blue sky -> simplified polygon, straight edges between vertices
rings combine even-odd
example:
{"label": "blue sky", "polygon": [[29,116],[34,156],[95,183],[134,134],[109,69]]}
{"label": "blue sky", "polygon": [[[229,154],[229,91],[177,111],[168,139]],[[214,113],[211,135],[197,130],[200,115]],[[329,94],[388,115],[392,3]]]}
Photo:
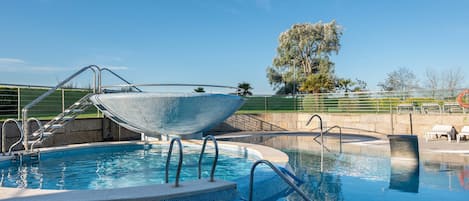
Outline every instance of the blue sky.
{"label": "blue sky", "polygon": [[[343,28],[342,47],[338,55],[332,56],[338,77],[366,80],[370,89],[378,89],[377,84],[386,78],[386,74],[400,67],[407,67],[416,74],[421,84],[425,81],[425,70],[430,68],[441,72],[450,68],[462,68],[465,78],[469,81],[469,0],[427,0],[423,1],[395,0],[335,0],[294,0],[290,1],[274,0],[185,0],[159,1],[75,0],[44,0],[28,1],[0,0],[0,83],[54,85],[81,67],[91,64],[109,67],[135,83],[198,83],[228,85],[234,86],[243,81],[251,83],[255,94],[273,94],[264,73],[275,55],[279,34],[296,23],[336,20]],[[468,87],[468,81],[463,81],[463,86]]]}

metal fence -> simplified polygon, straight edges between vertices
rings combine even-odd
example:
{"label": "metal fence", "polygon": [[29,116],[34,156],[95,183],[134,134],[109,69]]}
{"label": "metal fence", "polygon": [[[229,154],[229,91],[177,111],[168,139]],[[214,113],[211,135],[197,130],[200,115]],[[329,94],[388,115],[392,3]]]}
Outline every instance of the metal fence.
{"label": "metal fence", "polygon": [[464,89],[456,89],[452,90],[425,90],[402,92],[363,92],[306,94],[301,94],[294,96],[252,96],[246,98],[246,102],[240,110],[240,112],[249,113],[286,112],[309,112],[332,113],[397,113],[410,112],[427,114],[430,113],[466,113],[465,109],[461,107],[456,101],[457,94]]}
{"label": "metal fence", "polygon": [[[246,97],[246,103],[240,108],[239,113],[258,113],[281,112],[336,113],[401,113],[405,112],[424,113],[463,113],[467,112],[456,103],[456,96],[464,89],[455,89],[453,90],[425,90],[402,92],[365,92],[343,93],[300,94],[293,96],[275,96],[271,95],[261,96],[252,96]],[[39,86],[11,85],[0,84],[0,119],[13,118],[21,119],[21,109],[26,105],[43,93],[47,91],[51,87]],[[30,116],[42,118],[51,118],[60,113],[70,105],[88,93],[93,91],[90,89],[59,89],[40,103],[30,110]],[[83,115],[92,116],[96,116],[98,113],[96,109],[92,107]],[[466,102],[469,102],[466,97]]]}
{"label": "metal fence", "polygon": [[[21,109],[26,105],[51,88],[52,87],[40,86],[10,85],[0,85],[0,119],[14,118],[21,119]],[[44,119],[53,118],[85,95],[93,91],[90,89],[68,89],[64,88],[56,91],[34,107],[29,112],[31,117],[44,118]],[[92,108],[85,111],[84,115],[89,115],[98,114],[96,108]]]}

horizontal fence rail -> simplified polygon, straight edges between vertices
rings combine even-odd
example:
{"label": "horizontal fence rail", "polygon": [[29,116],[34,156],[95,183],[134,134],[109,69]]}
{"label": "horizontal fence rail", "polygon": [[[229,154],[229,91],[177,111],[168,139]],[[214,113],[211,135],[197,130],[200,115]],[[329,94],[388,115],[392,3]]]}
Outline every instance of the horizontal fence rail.
{"label": "horizontal fence rail", "polygon": [[[4,120],[8,118],[12,118],[21,119],[21,109],[30,103],[39,96],[50,89],[46,87],[42,86],[6,85],[0,85],[0,120]],[[55,91],[54,93],[47,97],[41,102],[30,109],[29,114],[37,118],[48,119],[52,118],[63,111],[82,97],[92,92],[92,89],[74,89],[62,88]],[[92,107],[83,113],[82,116],[92,117],[96,117],[98,113],[96,108]]]}
{"label": "horizontal fence rail", "polygon": [[249,113],[286,112],[309,112],[332,113],[392,113],[422,113],[426,114],[431,113],[462,113],[467,112],[456,101],[456,96],[464,89],[448,90],[438,90],[428,91],[424,90],[404,92],[360,92],[338,93],[300,94],[294,96],[251,96],[246,98],[246,103],[240,108],[240,112]]}
{"label": "horizontal fence rail", "polygon": [[[459,106],[456,100],[457,95],[465,89],[457,89],[451,90],[445,89],[443,90],[424,90],[404,92],[364,92],[303,94],[284,96],[270,95],[260,96],[258,95],[245,97],[246,103],[240,108],[239,113],[254,113],[287,112],[326,113],[418,113],[426,114],[439,113],[467,113],[469,109],[465,109]],[[4,120],[8,118],[14,118],[21,119],[21,109],[50,88],[43,86],[15,85],[0,84],[0,120]],[[92,89],[74,89],[62,88],[57,90],[52,94],[30,110],[32,116],[45,119],[52,118],[82,97],[92,91]],[[96,117],[98,113],[94,107],[90,107],[81,117]],[[466,97],[466,102],[469,102]]]}

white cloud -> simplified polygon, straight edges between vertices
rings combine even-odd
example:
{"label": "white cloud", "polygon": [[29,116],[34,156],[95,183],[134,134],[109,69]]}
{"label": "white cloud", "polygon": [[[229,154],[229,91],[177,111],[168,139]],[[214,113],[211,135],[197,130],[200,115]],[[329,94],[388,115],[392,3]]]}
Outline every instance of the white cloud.
{"label": "white cloud", "polygon": [[27,63],[23,60],[14,58],[0,58],[0,63],[3,64],[22,64]]}
{"label": "white cloud", "polygon": [[105,67],[111,70],[128,70],[129,68],[125,66],[107,66],[109,67]]}
{"label": "white cloud", "polygon": [[75,70],[72,68],[55,67],[39,66],[0,66],[0,72],[16,72],[35,73],[40,73],[61,72]]}
{"label": "white cloud", "polygon": [[42,66],[32,65],[25,61],[25,60],[14,58],[0,58],[0,72],[13,72],[34,73],[43,73],[58,72],[62,72],[74,70],[74,68],[60,67],[46,66]]}
{"label": "white cloud", "polygon": [[35,72],[55,72],[68,71],[75,70],[75,68],[70,68],[56,67],[40,66],[32,66],[30,67],[25,67],[28,69]]}

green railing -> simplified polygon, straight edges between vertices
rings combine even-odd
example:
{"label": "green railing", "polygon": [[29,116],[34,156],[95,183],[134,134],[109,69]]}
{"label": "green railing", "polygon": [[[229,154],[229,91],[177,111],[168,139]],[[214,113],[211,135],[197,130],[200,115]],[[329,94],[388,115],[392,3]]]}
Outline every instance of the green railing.
{"label": "green railing", "polygon": [[[51,87],[37,86],[26,86],[4,85],[0,85],[0,120],[3,119],[12,118],[21,119],[21,109],[39,96],[46,92]],[[31,108],[29,112],[30,116],[43,119],[48,119],[53,118],[85,95],[92,92],[92,89],[68,89],[65,88],[57,90],[38,104]],[[83,117],[95,117],[99,115],[96,108],[92,107],[80,115]]]}
{"label": "green railing", "polygon": [[299,112],[338,113],[381,113],[402,112],[439,113],[462,113],[466,111],[456,103],[456,95],[464,89],[458,89],[454,90],[426,90],[403,92],[367,92],[345,93],[300,94],[295,96],[256,96],[246,97],[246,103],[241,107],[239,112],[244,113],[292,112]]}

